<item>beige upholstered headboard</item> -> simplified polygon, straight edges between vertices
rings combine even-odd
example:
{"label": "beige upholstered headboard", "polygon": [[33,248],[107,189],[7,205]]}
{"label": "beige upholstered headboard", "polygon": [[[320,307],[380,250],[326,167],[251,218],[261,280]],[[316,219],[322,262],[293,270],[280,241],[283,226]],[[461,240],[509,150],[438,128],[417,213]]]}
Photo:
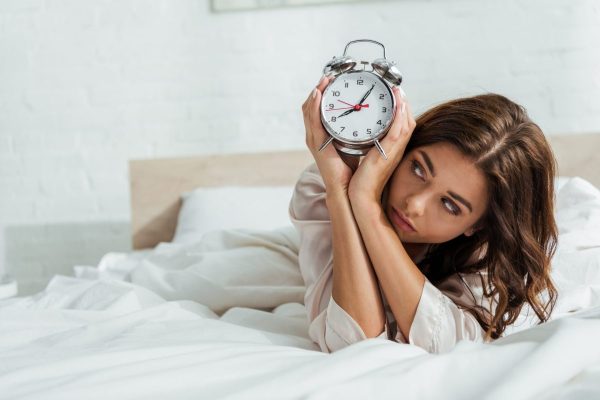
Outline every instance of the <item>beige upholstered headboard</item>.
{"label": "beige upholstered headboard", "polygon": [[198,187],[212,187],[229,185],[246,186],[276,186],[293,185],[300,175],[303,169],[313,161],[312,156],[308,150],[255,153],[208,155],[193,157],[138,160],[129,161],[131,211],[132,219],[132,242],[134,250],[157,246],[158,243],[171,241],[174,235],[178,212],[181,205],[180,194]]}
{"label": "beige upholstered headboard", "polygon": [[[139,160],[130,160],[129,165],[133,249],[154,248],[158,243],[171,241],[175,231],[178,212],[181,204],[180,195],[184,192],[199,187],[234,185],[244,186],[293,185],[303,169],[314,160],[308,150],[278,152],[206,155],[194,157]],[[570,135],[548,136],[559,164],[559,176],[580,176],[600,188],[600,135]]]}

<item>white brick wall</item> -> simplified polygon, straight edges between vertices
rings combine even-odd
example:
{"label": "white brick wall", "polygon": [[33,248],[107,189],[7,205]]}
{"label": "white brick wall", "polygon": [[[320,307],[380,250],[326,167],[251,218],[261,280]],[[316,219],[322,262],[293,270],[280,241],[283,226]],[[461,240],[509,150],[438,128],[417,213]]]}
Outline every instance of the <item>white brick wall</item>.
{"label": "white brick wall", "polygon": [[[347,41],[365,36],[385,43],[388,57],[397,61],[405,79],[403,86],[417,114],[431,106],[454,97],[490,91],[502,93],[525,105],[533,119],[549,134],[600,132],[600,3],[596,0],[466,0],[460,1],[422,0],[302,7],[215,14],[210,12],[208,1],[173,0],[151,1],[127,0],[0,0],[0,225],[4,226],[6,243],[4,268],[17,276],[25,292],[38,290],[54,272],[70,273],[75,263],[95,263],[103,252],[129,249],[129,201],[127,167],[128,159],[228,152],[304,148],[304,137],[300,106],[318,79],[323,66],[333,55],[340,55]],[[378,55],[378,48],[358,47],[368,60]]]}

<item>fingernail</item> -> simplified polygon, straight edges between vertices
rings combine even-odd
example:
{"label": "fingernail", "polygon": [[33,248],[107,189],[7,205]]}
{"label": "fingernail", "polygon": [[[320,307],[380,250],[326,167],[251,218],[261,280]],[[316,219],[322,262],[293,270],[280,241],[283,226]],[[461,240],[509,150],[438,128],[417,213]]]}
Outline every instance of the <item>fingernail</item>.
{"label": "fingernail", "polygon": [[404,116],[405,110],[406,103],[403,103],[402,105],[401,112]]}
{"label": "fingernail", "polygon": [[313,91],[312,96],[313,100],[316,96],[317,94],[317,89],[316,87]]}
{"label": "fingernail", "polygon": [[402,98],[405,98],[406,96],[406,95],[402,88],[400,86],[399,88]]}

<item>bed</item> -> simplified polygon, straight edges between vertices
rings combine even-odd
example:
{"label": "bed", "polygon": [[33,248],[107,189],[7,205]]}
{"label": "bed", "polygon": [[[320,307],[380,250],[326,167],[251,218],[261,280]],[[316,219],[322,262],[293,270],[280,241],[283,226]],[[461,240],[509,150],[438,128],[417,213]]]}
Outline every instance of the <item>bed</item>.
{"label": "bed", "polygon": [[[377,338],[360,342],[328,355],[308,338],[308,323],[302,302],[304,286],[297,267],[298,236],[289,222],[282,219],[294,182],[312,159],[307,150],[130,161],[132,252],[108,252],[97,265],[75,265],[73,276],[56,275],[39,294],[0,300],[0,399],[180,399],[251,398],[264,399],[397,398],[442,399],[567,399],[600,398],[600,185],[600,135],[561,135],[549,137],[559,162],[556,215],[559,226],[559,249],[553,261],[553,276],[561,294],[552,320],[542,325],[529,324],[526,315],[501,338],[489,344],[460,341],[449,353],[430,354],[418,347]],[[241,204],[234,215],[229,204]]]}

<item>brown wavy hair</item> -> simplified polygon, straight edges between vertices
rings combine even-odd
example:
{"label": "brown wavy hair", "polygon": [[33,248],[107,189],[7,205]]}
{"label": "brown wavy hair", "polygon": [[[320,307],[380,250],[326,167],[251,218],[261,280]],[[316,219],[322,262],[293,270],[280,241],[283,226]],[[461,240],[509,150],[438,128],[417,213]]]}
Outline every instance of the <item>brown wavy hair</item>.
{"label": "brown wavy hair", "polygon": [[[485,341],[500,337],[507,326],[515,322],[525,302],[529,303],[541,323],[548,320],[555,305],[558,294],[550,276],[551,260],[557,245],[557,228],[554,217],[554,181],[557,164],[551,148],[539,126],[530,120],[525,108],[501,95],[489,93],[470,97],[455,99],[433,107],[416,118],[416,125],[404,154],[415,148],[440,142],[450,143],[471,159],[487,178],[488,190],[488,208],[476,225],[480,228],[471,236],[461,235],[447,242],[431,245],[424,259],[419,263],[419,267],[434,285],[455,273],[478,273],[482,279],[484,295],[490,299],[490,304],[497,302],[494,314],[480,306],[463,306],[474,316],[485,331]],[[546,305],[539,297],[544,290],[547,295]],[[484,283],[482,271],[488,272]]]}

